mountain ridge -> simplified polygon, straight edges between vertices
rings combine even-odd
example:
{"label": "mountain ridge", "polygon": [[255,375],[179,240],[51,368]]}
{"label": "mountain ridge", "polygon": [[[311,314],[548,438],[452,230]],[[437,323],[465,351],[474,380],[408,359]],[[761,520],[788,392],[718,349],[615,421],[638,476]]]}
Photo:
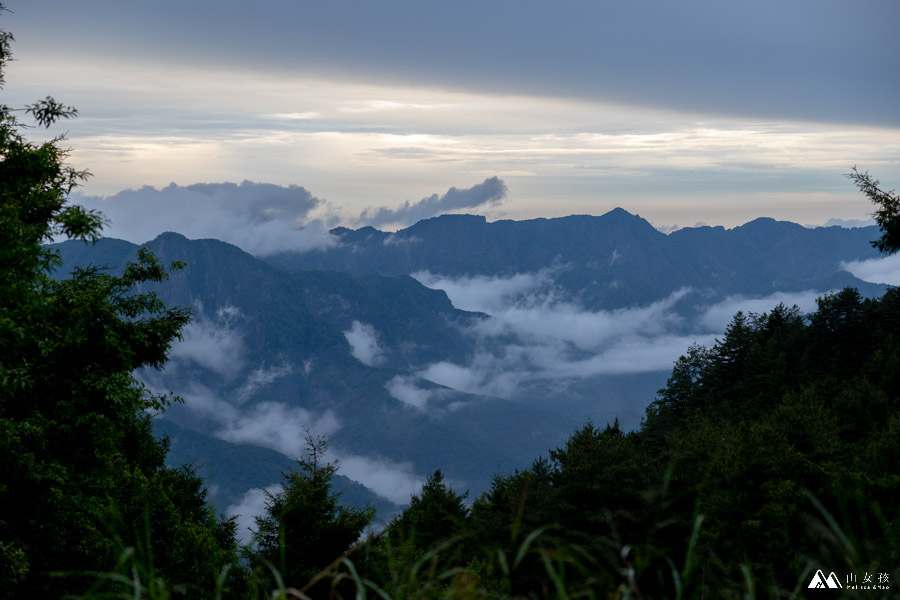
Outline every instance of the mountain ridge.
{"label": "mountain ridge", "polygon": [[[337,246],[300,253],[256,258],[232,244],[213,239],[191,240],[176,232],[162,233],[148,244],[162,262],[181,261],[187,264],[164,284],[143,286],[171,305],[194,307],[194,319],[163,374],[145,374],[150,387],[182,394],[188,403],[171,407],[165,416],[182,429],[174,456],[208,460],[217,454],[202,445],[251,444],[296,457],[304,425],[329,436],[351,479],[368,484],[383,475],[396,485],[376,491],[392,502],[437,467],[462,489],[483,490],[496,472],[524,467],[587,419],[635,427],[655,391],[664,385],[672,361],[696,339],[711,340],[720,313],[730,316],[734,297],[765,299],[775,292],[807,294],[854,286],[865,295],[879,295],[886,286],[864,282],[841,268],[842,262],[878,256],[869,244],[873,231],[805,227],[764,217],[729,230],[719,227],[686,228],[664,235],[639,216],[618,208],[604,215],[489,222],[481,215],[438,216],[393,233],[370,228],[336,228]],[[66,268],[91,264],[117,271],[136,256],[138,245],[105,237],[92,246],[75,240],[56,244]],[[495,294],[485,309],[460,310],[447,292],[454,285],[468,294]],[[236,503],[238,491],[232,483],[214,499],[220,509]]]}
{"label": "mountain ridge", "polygon": [[[566,274],[558,282],[589,309],[613,309],[656,301],[683,287],[702,289],[712,277],[724,294],[759,294],[786,286],[796,292],[807,288],[826,292],[825,283],[838,270],[841,262],[878,257],[869,242],[877,236],[875,227],[851,229],[835,227],[809,229],[795,223],[762,217],[734,228],[712,227],[684,228],[665,235],[647,221],[619,207],[600,216],[575,215],[545,219],[487,221],[484,217],[472,215],[441,215],[392,233],[365,227],[355,230],[344,227],[334,229],[339,245],[303,253],[279,253],[263,259],[286,271],[315,270],[341,271],[354,274],[403,275],[425,271],[456,277],[512,275],[539,271],[554,265],[566,266]],[[876,294],[883,289],[849,275],[851,282],[865,294]],[[582,281],[615,282],[615,290],[602,285],[582,286]]]}

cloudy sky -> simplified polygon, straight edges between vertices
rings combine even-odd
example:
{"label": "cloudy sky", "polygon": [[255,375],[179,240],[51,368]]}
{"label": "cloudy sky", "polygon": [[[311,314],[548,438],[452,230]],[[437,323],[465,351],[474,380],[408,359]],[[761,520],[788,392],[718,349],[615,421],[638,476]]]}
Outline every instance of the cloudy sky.
{"label": "cloudy sky", "polygon": [[[842,175],[855,165],[873,172],[888,187],[900,187],[900,36],[900,4],[895,0],[761,0],[740,3],[717,0],[597,0],[389,1],[385,2],[281,0],[237,1],[8,0],[0,25],[15,34],[15,62],[8,68],[3,103],[18,107],[49,94],[80,109],[80,118],[66,123],[74,164],[94,173],[83,195],[117,198],[127,215],[140,205],[169,230],[204,217],[204,202],[185,201],[196,183],[248,182],[216,222],[282,221],[292,227],[308,223],[399,227],[434,210],[469,210],[495,219],[603,213],[619,205],[661,227],[701,222],[733,226],[762,215],[811,224],[867,217],[871,206]],[[294,190],[300,209],[251,214],[239,204],[258,202],[252,182]],[[108,202],[86,200],[109,211],[121,237],[138,236]]]}

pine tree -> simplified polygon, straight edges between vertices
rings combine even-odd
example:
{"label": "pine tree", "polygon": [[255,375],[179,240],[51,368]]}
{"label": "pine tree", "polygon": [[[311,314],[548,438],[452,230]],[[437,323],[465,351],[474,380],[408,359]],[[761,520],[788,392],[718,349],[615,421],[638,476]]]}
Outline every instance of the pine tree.
{"label": "pine tree", "polygon": [[900,251],[900,197],[893,190],[885,191],[879,187],[880,183],[867,172],[860,173],[854,166],[852,172],[846,175],[877,207],[873,217],[883,233],[878,240],[873,241],[872,245],[882,253],[891,254]]}
{"label": "pine tree", "polygon": [[278,570],[285,585],[301,589],[358,541],[375,514],[372,508],[362,509],[341,505],[339,494],[332,490],[332,481],[339,467],[338,461],[324,462],[328,444],[325,438],[306,433],[307,456],[298,460],[299,470],[283,473],[282,491],[277,493],[267,492],[266,515],[256,518],[257,529],[254,536],[256,551],[253,559],[263,575],[269,565]]}

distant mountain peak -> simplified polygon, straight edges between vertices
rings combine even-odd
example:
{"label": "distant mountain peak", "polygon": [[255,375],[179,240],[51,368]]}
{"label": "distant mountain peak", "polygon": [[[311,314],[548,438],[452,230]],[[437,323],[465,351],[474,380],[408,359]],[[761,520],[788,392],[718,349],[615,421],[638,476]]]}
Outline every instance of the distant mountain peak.
{"label": "distant mountain peak", "polygon": [[769,217],[759,217],[740,226],[734,229],[746,231],[765,231],[788,230],[797,230],[806,229],[801,225],[788,221],[782,221]]}
{"label": "distant mountain peak", "polygon": [[601,216],[604,217],[615,217],[619,218],[623,217],[634,218],[640,218],[639,215],[633,214],[626,210],[620,207],[617,207]]}
{"label": "distant mountain peak", "polygon": [[167,231],[162,233],[161,233],[151,240],[150,239],[147,243],[159,241],[168,241],[166,240],[175,241],[188,241],[187,237],[180,233],[172,231]]}
{"label": "distant mountain peak", "polygon": [[482,215],[477,215],[465,213],[463,214],[444,214],[420,221],[419,223],[433,221],[468,223],[486,223],[487,221],[486,217]]}

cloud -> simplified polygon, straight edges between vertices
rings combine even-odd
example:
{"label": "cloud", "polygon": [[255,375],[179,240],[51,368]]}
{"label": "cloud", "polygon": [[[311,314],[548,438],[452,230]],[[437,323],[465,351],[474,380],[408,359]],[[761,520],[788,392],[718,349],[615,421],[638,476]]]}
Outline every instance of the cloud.
{"label": "cloud", "polygon": [[403,237],[399,237],[395,234],[391,233],[382,242],[384,246],[400,246],[412,244],[422,243],[422,239],[415,236]]}
{"label": "cloud", "polygon": [[427,287],[444,290],[456,308],[488,313],[492,318],[478,323],[473,328],[481,335],[487,337],[516,336],[524,340],[536,342],[549,341],[572,344],[582,350],[596,349],[607,344],[609,340],[630,335],[654,337],[679,324],[681,320],[672,309],[675,304],[689,293],[689,289],[680,289],[661,300],[646,306],[605,311],[586,310],[564,297],[564,293],[555,286],[553,276],[560,268],[551,268],[535,273],[516,274],[508,277],[442,277],[425,272],[413,273],[414,277]]}
{"label": "cloud", "polygon": [[528,299],[537,297],[539,301],[553,292],[553,276],[558,269],[548,268],[535,273],[524,273],[503,277],[493,277],[481,276],[452,278],[424,271],[412,273],[411,276],[427,287],[444,290],[455,307],[461,310],[480,312],[491,314],[505,310]]}
{"label": "cloud", "polygon": [[[587,310],[577,304],[555,284],[554,276],[566,267],[560,266],[533,273],[522,273],[504,277],[446,277],[424,272],[413,274],[425,286],[445,290],[455,307],[487,313],[491,317],[469,327],[467,331],[475,337],[478,349],[474,356],[463,364],[445,361],[430,364],[416,373],[417,377],[464,392],[514,399],[526,386],[551,382],[556,386],[598,376],[666,371],[691,343],[714,341],[708,332],[689,332],[687,322],[674,308],[691,291],[686,289],[677,290],[665,298],[645,306],[607,311]],[[393,387],[414,402],[422,401],[421,396],[401,385],[409,382],[394,380]]]}
{"label": "cloud", "polygon": [[310,218],[310,213],[324,202],[303,188],[295,185],[283,186],[245,181],[240,184],[228,183],[205,183],[183,186],[172,184],[160,189],[148,187],[123,191],[108,197],[74,196],[74,201],[89,208],[98,209],[111,221],[103,233],[110,237],[118,237],[137,243],[143,243],[166,231],[175,231],[191,238],[215,238],[234,244],[254,255],[266,255],[283,251],[305,251],[330,246],[337,242],[326,232],[323,221]]}
{"label": "cloud", "polygon": [[[653,223],[653,227],[662,233],[667,234],[686,228],[686,227],[677,224],[669,225],[662,225]],[[691,227],[696,228],[705,227],[709,225],[702,221],[698,221]]]}
{"label": "cloud", "polygon": [[256,528],[255,517],[263,516],[266,512],[267,497],[265,491],[274,494],[280,493],[283,489],[281,484],[274,484],[264,488],[254,488],[249,490],[235,503],[226,508],[225,513],[230,516],[236,516],[237,529],[236,534],[241,544],[249,544],[252,540],[252,535]]}
{"label": "cloud", "polygon": [[[154,391],[171,390],[185,399],[185,408],[214,424],[216,436],[227,441],[251,444],[269,448],[292,457],[304,455],[306,430],[316,435],[331,436],[342,426],[335,414],[329,410],[317,412],[271,400],[244,406],[259,390],[281,378],[294,373],[297,369],[287,362],[271,367],[261,364],[246,375],[242,372],[249,358],[238,325],[245,318],[237,307],[227,306],[218,309],[213,317],[208,316],[201,304],[195,307],[195,318],[185,331],[184,340],[174,345],[171,354],[173,368],[167,372],[143,371],[140,376]],[[181,368],[186,363],[196,363],[216,373],[221,383],[237,379],[240,384],[231,392],[226,388],[215,390],[206,382],[190,376],[191,370]],[[311,360],[307,360],[300,372],[308,374],[312,367]]]}
{"label": "cloud", "polygon": [[[702,299],[689,289],[677,290],[664,298],[644,306],[598,311],[584,309],[555,284],[553,277],[561,268],[504,277],[449,277],[423,272],[413,274],[423,285],[444,290],[455,306],[487,313],[490,317],[466,329],[476,340],[477,352],[465,362],[438,361],[420,369],[415,375],[434,383],[468,393],[516,399],[534,385],[539,389],[566,387],[572,383],[602,376],[626,375],[670,371],[675,360],[693,343],[713,346],[737,311],[763,313],[780,303],[790,306],[797,304],[804,313],[814,310],[818,292],[776,293],[763,298],[729,297],[695,311]],[[429,399],[406,379],[395,378],[389,387],[397,398],[405,397],[411,404],[426,403]],[[688,297],[693,298],[692,307],[685,305]]]}
{"label": "cloud", "polygon": [[174,343],[170,351],[170,360],[177,362],[191,362],[213,371],[222,376],[229,379],[235,376],[245,364],[243,338],[238,327],[243,318],[239,309],[229,305],[218,308],[212,316],[206,314],[201,303],[193,307],[192,321],[184,328],[182,335],[183,339]]}
{"label": "cloud", "polygon": [[[347,455],[337,458],[339,465],[338,473],[367,487],[374,493],[398,505],[408,505],[412,495],[420,493],[424,480],[415,474],[409,463],[398,463],[385,459]],[[267,493],[276,494],[283,492],[282,484],[273,484],[262,488],[254,488],[246,491],[239,500],[226,508],[225,514],[237,517],[237,535],[240,542],[244,544],[249,543],[256,528],[255,518],[266,514]]]}
{"label": "cloud", "polygon": [[883,283],[896,286],[900,286],[900,254],[896,254],[886,257],[846,263],[842,263],[842,268],[850,272],[855,276],[865,281],[876,283]]}
{"label": "cloud", "polygon": [[783,304],[789,308],[795,305],[805,314],[816,310],[816,298],[820,297],[823,293],[810,290],[798,292],[777,292],[763,298],[748,298],[744,296],[730,296],[719,302],[704,309],[698,319],[698,323],[708,331],[718,333],[724,332],[728,324],[732,321],[735,314],[740,311],[746,314],[751,312],[759,314],[771,312],[773,308],[779,304]]}
{"label": "cloud", "polygon": [[364,485],[375,493],[397,504],[408,504],[412,495],[419,492],[424,481],[415,474],[412,465],[408,463],[399,463],[380,457],[349,455],[337,455],[340,463],[339,472],[347,477]]}
{"label": "cloud", "polygon": [[[280,365],[267,368],[262,365],[249,374],[245,382],[235,393],[235,398],[238,403],[243,403],[251,397],[261,389],[271,385],[276,380],[282,377],[292,374],[295,370],[291,364],[285,362]],[[308,374],[307,367],[311,368],[310,360],[305,362],[303,373]]]}
{"label": "cloud", "polygon": [[[402,2],[370,6],[363,3],[294,3],[267,0],[250,14],[235,0],[223,0],[215,16],[216,28],[202,27],[211,18],[204,6],[181,5],[175,25],[172,12],[138,3],[124,11],[114,0],[99,0],[60,20],[56,2],[22,3],[14,31],[54,56],[74,54],[67,37],[72,28],[82,32],[75,57],[108,55],[108,47],[117,47],[120,61],[138,65],[149,57],[183,67],[226,68],[277,74],[286,79],[307,73],[356,80],[388,81],[448,90],[475,89],[501,94],[525,92],[665,106],[669,108],[758,115],[771,118],[854,119],[884,125],[899,122],[889,99],[897,96],[898,83],[886,74],[896,71],[899,45],[893,34],[898,12],[895,0],[872,0],[848,19],[846,4],[837,0],[802,0],[786,4],[773,0],[739,4],[689,0],[677,3],[609,3],[561,2],[550,7],[536,0],[517,2],[513,11],[508,4],[459,1],[442,7],[437,19],[431,6]],[[412,112],[418,109],[372,98],[370,106]],[[293,99],[274,112],[305,111],[307,107]],[[166,44],[162,44],[151,33],[166,30]],[[852,72],[867,86],[853,85],[847,73]]]}
{"label": "cloud", "polygon": [[[824,227],[837,226],[847,228],[859,228],[873,226],[876,224],[873,218],[863,219],[853,219],[831,218],[825,222]],[[810,227],[816,227],[815,225]]]}
{"label": "cloud", "polygon": [[571,344],[581,350],[594,351],[607,346],[613,340],[634,336],[648,338],[660,336],[679,324],[681,319],[671,308],[688,293],[688,289],[680,289],[662,300],[643,307],[618,309],[610,311],[589,311],[569,302],[542,301],[531,305],[514,305],[493,314],[493,318],[479,323],[474,327],[484,336],[495,336],[514,335],[527,342],[540,343],[554,342]]}
{"label": "cloud", "polygon": [[[269,401],[242,408],[230,403],[203,385],[192,383],[178,392],[185,398],[187,408],[218,423],[219,427],[215,434],[219,438],[233,443],[256,445],[274,450],[292,458],[304,457],[307,453],[306,432],[331,439],[341,426],[339,419],[330,409],[320,413],[279,402]],[[374,454],[359,456],[345,450],[331,447],[324,460],[338,460],[340,473],[360,483],[382,497],[399,504],[408,503],[410,496],[421,488],[422,482],[410,463],[398,463]],[[252,524],[252,516],[261,514],[263,500],[260,490],[250,490],[238,504],[228,509],[227,513],[245,515],[239,522],[243,529]],[[281,486],[272,486],[269,490],[278,490]]]}
{"label": "cloud", "polygon": [[465,366],[447,361],[433,363],[417,373],[419,378],[466,393],[512,399],[524,383],[541,377],[536,372],[527,368],[527,361],[520,355],[513,351],[514,346],[509,346],[499,353],[481,352],[477,354]]}
{"label": "cloud", "polygon": [[[241,373],[248,359],[238,325],[245,317],[233,306],[222,307],[211,317],[199,306],[184,341],[173,347],[173,369],[168,372],[144,371],[140,375],[153,391],[170,390],[185,398],[185,408],[199,417],[210,420],[215,437],[234,443],[255,445],[271,449],[293,458],[306,456],[306,433],[332,438],[341,428],[340,420],[332,410],[316,411],[272,400],[248,404],[249,400],[263,388],[282,378],[298,373],[308,376],[314,365],[308,358],[299,369],[287,362],[272,366],[261,364],[246,374]],[[342,474],[368,487],[375,493],[395,503],[407,503],[411,495],[421,488],[422,480],[408,463],[398,463],[376,455],[358,456],[346,450],[332,447],[326,460],[338,460]],[[357,358],[368,364],[383,361],[374,328],[354,320],[351,329],[345,332]],[[239,515],[239,536],[244,540],[249,539],[248,527],[253,525],[253,517],[263,513],[264,497],[260,490],[250,490],[226,512]],[[243,378],[232,393],[227,388],[217,391],[204,382],[188,377],[189,371],[178,367],[185,363],[198,363],[220,375]],[[444,390],[427,391],[416,386],[413,378],[396,378],[395,385],[388,387],[397,395],[424,410],[429,400],[441,398]],[[280,486],[266,488],[275,492]]]}
{"label": "cloud", "polygon": [[329,410],[317,415],[303,408],[266,400],[238,413],[237,418],[229,419],[217,433],[217,437],[231,442],[254,444],[272,449],[294,458],[304,456],[306,445],[306,432],[310,431],[317,435],[331,436],[340,429],[340,424],[336,416]]}
{"label": "cloud", "polygon": [[614,345],[603,351],[584,360],[566,361],[556,365],[548,365],[548,375],[558,378],[586,378],[599,375],[613,375],[668,371],[678,357],[685,353],[690,345],[696,343],[709,346],[715,343],[715,334],[694,334],[685,335],[660,335],[656,337],[648,337],[634,336],[619,340]]}
{"label": "cloud", "polygon": [[383,207],[376,209],[368,209],[362,213],[359,219],[374,227],[389,225],[410,225],[421,220],[450,212],[495,206],[505,198],[508,192],[505,183],[497,177],[491,177],[478,184],[466,189],[450,188],[442,197],[436,194],[413,203],[408,201],[400,208],[394,209]]}
{"label": "cloud", "polygon": [[343,332],[347,340],[351,347],[351,354],[361,362],[368,366],[376,366],[383,363],[385,359],[382,348],[378,344],[377,334],[373,326],[354,320],[349,330]]}
{"label": "cloud", "polygon": [[392,397],[406,404],[423,411],[427,408],[428,402],[433,394],[433,390],[424,389],[416,386],[414,378],[397,375],[388,382],[385,387]]}
{"label": "cloud", "polygon": [[[385,387],[391,396],[409,406],[420,411],[429,413],[433,416],[459,409],[468,403],[463,400],[452,400],[456,395],[453,391],[439,387],[421,387],[422,378],[414,375],[407,376],[397,375],[386,383]],[[425,378],[433,382],[440,377],[433,375]],[[448,386],[459,390],[463,386]]]}

